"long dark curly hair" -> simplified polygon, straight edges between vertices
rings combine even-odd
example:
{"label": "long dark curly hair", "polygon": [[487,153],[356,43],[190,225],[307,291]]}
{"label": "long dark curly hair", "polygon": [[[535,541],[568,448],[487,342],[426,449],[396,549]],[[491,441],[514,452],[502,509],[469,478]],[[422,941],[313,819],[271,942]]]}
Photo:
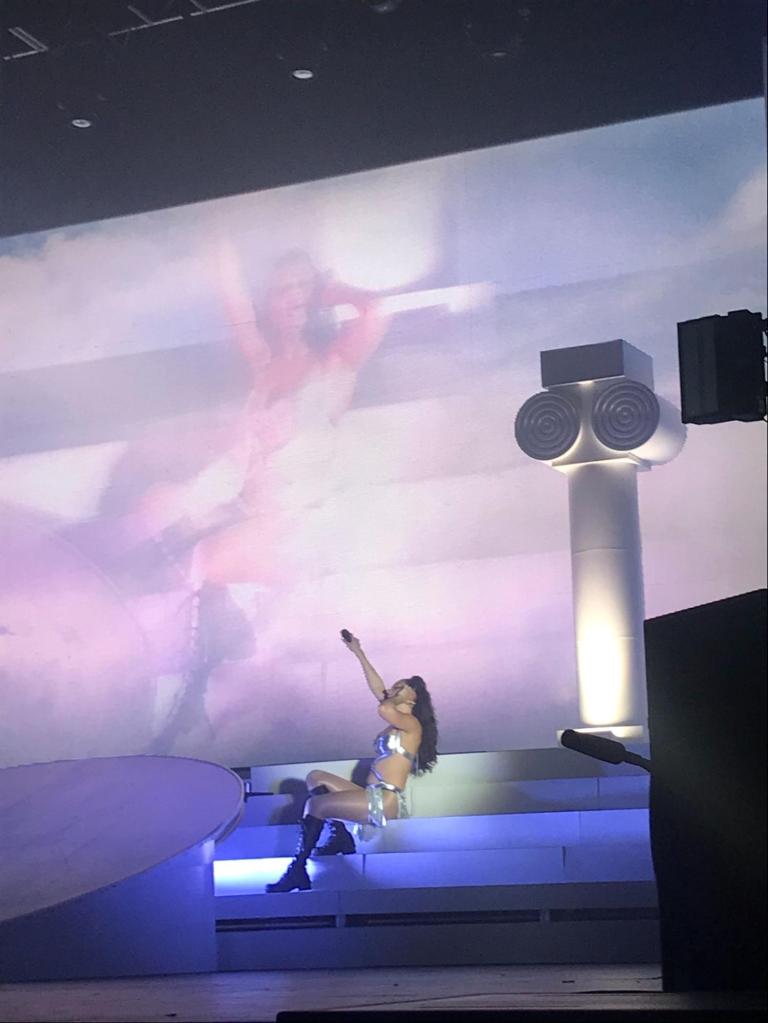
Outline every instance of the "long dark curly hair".
{"label": "long dark curly hair", "polygon": [[432,771],[437,762],[438,724],[431,698],[424,679],[419,676],[414,676],[406,681],[416,693],[416,702],[412,712],[422,726],[422,736],[417,758],[414,767],[414,774],[419,775]]}
{"label": "long dark curly hair", "polygon": [[[303,249],[295,248],[285,252],[277,258],[272,267],[270,277],[284,268],[299,264],[304,264],[313,270],[315,283],[314,290],[307,307],[307,320],[303,332],[303,338],[308,347],[317,354],[325,352],[337,333],[329,310],[323,308],[319,302],[326,282],[326,277],[316,269],[311,256]],[[273,353],[275,348],[275,329],[265,304],[257,310],[256,321],[262,334]]]}

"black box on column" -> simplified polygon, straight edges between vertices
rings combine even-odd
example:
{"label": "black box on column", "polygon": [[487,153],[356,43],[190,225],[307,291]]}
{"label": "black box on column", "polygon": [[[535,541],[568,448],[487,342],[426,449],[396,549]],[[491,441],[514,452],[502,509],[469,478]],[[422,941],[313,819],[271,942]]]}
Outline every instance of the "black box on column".
{"label": "black box on column", "polygon": [[708,424],[735,421],[753,421],[762,419],[766,412],[765,352],[761,314],[740,309],[725,316],[713,316],[682,322],[677,324],[682,419],[683,423]]}

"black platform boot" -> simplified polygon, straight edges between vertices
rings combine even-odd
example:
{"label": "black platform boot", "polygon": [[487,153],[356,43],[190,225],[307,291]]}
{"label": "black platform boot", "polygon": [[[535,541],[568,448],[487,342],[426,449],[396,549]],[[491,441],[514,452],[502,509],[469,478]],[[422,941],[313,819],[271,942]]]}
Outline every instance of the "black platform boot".
{"label": "black platform boot", "polygon": [[[329,822],[331,835],[323,845],[317,847],[312,857],[327,856],[341,854],[346,855],[356,853],[356,847],[353,837],[341,821],[331,820]],[[319,785],[309,790],[309,796],[328,794],[331,790],[327,786]]]}
{"label": "black platform boot", "polygon": [[277,882],[266,885],[265,891],[269,893],[288,892],[295,890],[311,890],[311,882],[306,870],[306,863],[321,834],[324,823],[322,819],[309,815],[305,815],[300,822],[301,832],[299,844],[296,854],[282,877]]}
{"label": "black platform boot", "polygon": [[314,857],[338,855],[347,855],[356,853],[356,846],[352,835],[341,821],[331,820],[330,825],[330,838],[322,845],[317,847],[314,853]]}

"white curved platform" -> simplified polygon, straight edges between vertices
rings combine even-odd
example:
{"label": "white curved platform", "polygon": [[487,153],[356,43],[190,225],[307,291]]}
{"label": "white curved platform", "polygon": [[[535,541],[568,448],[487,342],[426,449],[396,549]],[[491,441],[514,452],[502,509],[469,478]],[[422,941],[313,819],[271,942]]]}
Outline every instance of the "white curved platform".
{"label": "white curved platform", "polygon": [[215,920],[212,864],[214,843],[237,825],[243,810],[243,787],[239,776],[219,765],[185,758],[138,756],[34,764],[0,770],[0,981],[50,979],[216,970]]}

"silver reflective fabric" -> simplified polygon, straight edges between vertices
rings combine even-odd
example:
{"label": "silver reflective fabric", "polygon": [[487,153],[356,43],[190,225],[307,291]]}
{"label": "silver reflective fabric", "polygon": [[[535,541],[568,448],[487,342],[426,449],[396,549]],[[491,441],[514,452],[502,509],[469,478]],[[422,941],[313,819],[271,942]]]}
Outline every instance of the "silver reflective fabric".
{"label": "silver reflective fabric", "polygon": [[414,756],[402,746],[399,730],[385,732],[377,737],[374,744],[374,748],[377,754],[376,760],[383,759],[394,754],[399,754],[405,756],[409,761],[413,762]]}
{"label": "silver reflective fabric", "polygon": [[377,762],[395,754],[403,755],[413,764],[414,756],[402,746],[399,730],[385,732],[376,738],[374,745],[377,756],[371,767],[371,771],[378,780],[366,786],[368,801],[368,821],[366,825],[355,825],[357,839],[364,841],[370,840],[377,829],[385,827],[387,823],[384,808],[384,791],[393,791],[397,797],[397,818],[405,818],[409,816],[405,790],[385,781],[375,766]]}

